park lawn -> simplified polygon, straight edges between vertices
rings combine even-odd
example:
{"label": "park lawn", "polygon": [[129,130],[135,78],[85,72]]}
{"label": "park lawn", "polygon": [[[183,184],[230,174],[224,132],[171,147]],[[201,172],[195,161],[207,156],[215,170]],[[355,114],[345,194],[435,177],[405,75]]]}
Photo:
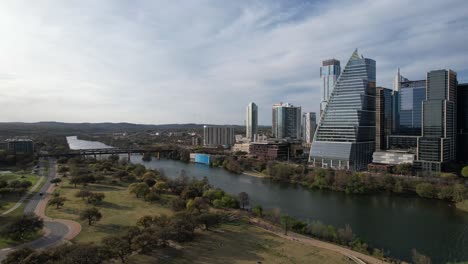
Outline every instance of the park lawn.
{"label": "park lawn", "polygon": [[100,211],[103,219],[91,226],[85,221],[79,219],[79,213],[84,209],[91,206],[84,200],[75,197],[75,195],[81,188],[74,188],[66,183],[56,189],[61,195],[67,199],[63,207],[57,210],[55,206],[48,206],[46,210],[46,215],[53,218],[70,219],[78,222],[82,225],[82,230],[78,236],[72,242],[100,242],[105,236],[122,234],[129,226],[135,226],[138,219],[145,215],[162,215],[160,214],[172,215],[172,210],[159,202],[147,202],[140,198],[137,199],[134,194],[128,192],[126,187],[110,185],[96,184],[91,184],[86,187],[89,191],[105,193],[105,197],[102,203],[96,206]]}
{"label": "park lawn", "polygon": [[240,222],[231,224],[224,224],[220,227],[210,231],[198,232],[193,242],[182,244],[183,248],[176,253],[172,250],[162,253],[156,253],[155,256],[139,255],[134,255],[130,257],[128,263],[136,264],[138,263],[147,264],[151,263],[186,264],[192,263],[205,264],[211,263],[218,264],[243,264],[260,262],[265,263],[320,263],[325,264],[354,263],[340,254],[327,250],[305,245],[295,241],[290,241],[257,227]]}
{"label": "park lawn", "polygon": [[[0,180],[5,180],[8,182],[15,180],[24,181],[30,181],[32,184],[30,188],[28,189],[31,189],[38,181],[42,177],[34,174],[24,173],[7,173],[5,174],[0,174]],[[2,197],[0,203],[0,214],[14,206],[20,199],[24,194],[20,194],[22,195],[7,195],[6,197]]]}

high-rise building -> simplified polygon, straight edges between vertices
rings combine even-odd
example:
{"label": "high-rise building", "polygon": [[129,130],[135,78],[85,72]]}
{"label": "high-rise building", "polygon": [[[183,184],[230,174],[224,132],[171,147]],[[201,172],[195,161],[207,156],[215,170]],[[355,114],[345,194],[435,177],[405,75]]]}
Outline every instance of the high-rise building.
{"label": "high-rise building", "polygon": [[459,84],[457,91],[457,132],[458,130],[457,137],[457,160],[464,162],[468,162],[468,83],[463,84]]}
{"label": "high-rise building", "polygon": [[256,138],[255,138],[258,133],[258,108],[256,104],[252,102],[250,102],[247,107],[246,110],[246,137],[250,140],[254,142]]}
{"label": "high-rise building", "polygon": [[447,162],[456,160],[456,105],[457,75],[454,71],[448,70],[435,70],[427,73],[427,80],[426,99],[423,103],[422,137],[418,137],[418,142],[417,161],[414,163],[417,169],[428,171],[441,171],[443,166]]}
{"label": "high-rise building", "polygon": [[376,151],[382,150],[386,150],[386,144],[387,136],[391,135],[392,129],[392,90],[387,88],[377,87],[376,90],[376,114],[375,118],[376,122]]}
{"label": "high-rise building", "polygon": [[412,81],[400,75],[400,69],[395,79],[394,102],[394,117],[393,134],[413,136],[421,136],[422,120],[422,103],[426,98],[426,80],[420,80]]}
{"label": "high-rise building", "polygon": [[204,132],[203,142],[205,146],[210,146],[229,145],[233,145],[235,142],[234,128],[230,126],[206,126],[205,124],[203,134]]}
{"label": "high-rise building", "polygon": [[316,114],[315,112],[308,112],[303,114],[302,119],[302,138],[304,143],[309,146],[312,143],[317,123]]}
{"label": "high-rise building", "polygon": [[372,155],[375,148],[375,102],[376,62],[373,60],[359,56],[356,49],[350,58],[343,71],[339,77],[318,125],[311,149],[309,161],[316,167],[328,167],[342,169],[361,170],[366,168],[368,164],[372,162]]}
{"label": "high-rise building", "polygon": [[272,110],[272,133],[274,138],[282,139],[284,138],[297,139],[301,139],[301,107],[295,106],[291,104],[287,103],[280,103],[278,104],[274,104]]}
{"label": "high-rise building", "polygon": [[330,59],[322,62],[322,67],[320,67],[320,76],[322,83],[322,89],[320,109],[320,115],[325,108],[332,93],[337,80],[341,72],[340,61],[335,59]]}

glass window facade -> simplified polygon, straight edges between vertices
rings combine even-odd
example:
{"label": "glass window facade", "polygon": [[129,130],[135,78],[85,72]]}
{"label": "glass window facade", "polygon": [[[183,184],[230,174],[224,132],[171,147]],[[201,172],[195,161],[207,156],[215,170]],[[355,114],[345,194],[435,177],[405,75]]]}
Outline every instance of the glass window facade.
{"label": "glass window facade", "polygon": [[356,50],[352,55],[346,66],[338,79],[325,109],[321,117],[311,149],[309,160],[316,166],[357,170],[365,169],[372,160],[372,154],[375,148],[375,97],[376,65],[375,60],[360,57]]}
{"label": "glass window facade", "polygon": [[420,80],[418,81],[405,81],[400,83],[400,91],[395,95],[398,99],[394,102],[398,104],[395,108],[398,109],[398,117],[396,117],[397,122],[395,127],[396,131],[395,132],[400,135],[410,135],[412,136],[421,135],[422,121],[422,104],[426,97],[426,80]]}

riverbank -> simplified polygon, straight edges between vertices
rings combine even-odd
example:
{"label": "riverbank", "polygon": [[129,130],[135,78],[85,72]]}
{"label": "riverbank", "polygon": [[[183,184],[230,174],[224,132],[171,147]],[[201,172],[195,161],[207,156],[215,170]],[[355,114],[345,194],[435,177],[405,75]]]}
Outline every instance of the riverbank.
{"label": "riverbank", "polygon": [[262,173],[257,172],[253,171],[245,171],[243,172],[242,173],[242,174],[258,178],[264,178],[268,179],[271,178],[271,177]]}
{"label": "riverbank", "polygon": [[468,213],[468,200],[464,200],[464,201],[456,203],[456,208],[460,210]]}

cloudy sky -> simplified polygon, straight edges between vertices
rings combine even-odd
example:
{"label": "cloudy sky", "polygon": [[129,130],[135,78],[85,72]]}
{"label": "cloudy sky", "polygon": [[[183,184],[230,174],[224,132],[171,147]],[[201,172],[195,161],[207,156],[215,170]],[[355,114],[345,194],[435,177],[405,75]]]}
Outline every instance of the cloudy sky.
{"label": "cloudy sky", "polygon": [[322,59],[337,58],[344,65],[356,47],[364,56],[377,60],[377,81],[380,86],[391,87],[395,72],[399,66],[403,75],[411,79],[423,79],[427,70],[449,68],[458,72],[459,82],[468,82],[468,0],[451,0],[399,1],[395,0],[329,1],[161,1],[75,0],[37,1],[1,0],[0,6],[0,121],[8,121],[127,122],[156,124],[194,122],[198,123],[243,124],[246,103],[254,100],[259,106],[261,124],[271,124],[271,104],[281,101],[302,106],[303,111],[318,111],[320,99],[319,67]]}

